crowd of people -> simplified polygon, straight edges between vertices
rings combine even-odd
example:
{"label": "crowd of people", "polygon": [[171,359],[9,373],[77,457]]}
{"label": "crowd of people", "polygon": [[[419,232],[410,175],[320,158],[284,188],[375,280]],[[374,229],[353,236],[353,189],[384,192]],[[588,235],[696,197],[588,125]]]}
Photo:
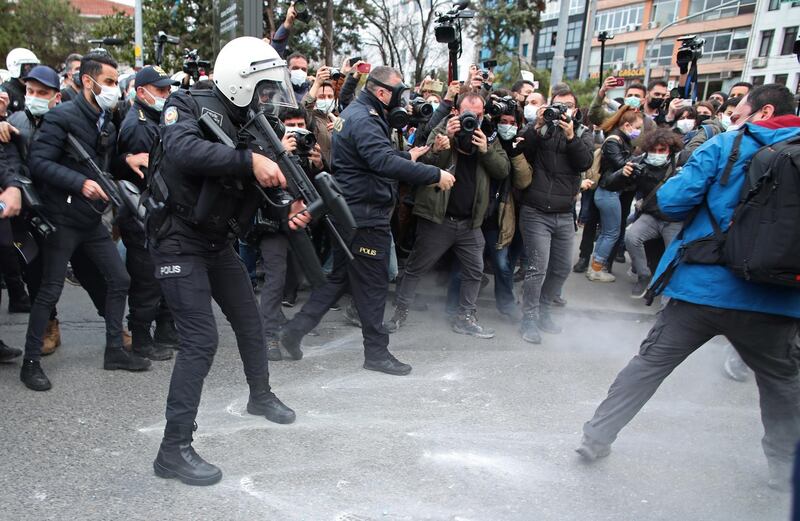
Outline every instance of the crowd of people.
{"label": "crowd of people", "polygon": [[[687,214],[712,188],[732,149],[741,182],[746,143],[731,141],[745,129],[754,143],[768,144],[800,133],[791,95],[785,87],[741,82],[702,101],[670,96],[666,82],[628,83],[621,98],[607,97],[619,82],[610,76],[587,108],[566,84],[553,85],[547,97],[525,79],[497,86],[493,71],[471,65],[464,81],[443,82],[431,77],[409,88],[395,70],[348,58],[339,68],[320,64],[312,74],[309,58],[296,52],[285,57],[295,13],[293,7],[278,32],[270,40],[236,39],[223,49],[212,73],[179,81],[155,65],[125,74],[106,50],[67,56],[59,74],[25,48],[7,54],[8,78],[0,94],[0,183],[0,269],[9,297],[9,312],[30,314],[24,352],[0,342],[0,362],[22,357],[21,382],[34,391],[52,388],[40,361],[62,343],[56,309],[66,279],[83,286],[106,325],[104,369],[142,371],[177,354],[167,407],[167,427],[155,466],[156,474],[195,484],[216,483],[222,474],[194,453],[190,441],[201,390],[218,342],[210,300],[216,300],[234,327],[251,392],[248,411],[278,423],[292,423],[295,414],[270,391],[266,360],[302,359],[302,340],[331,308],[343,307],[345,317],[364,332],[365,369],[406,376],[412,368],[388,353],[389,335],[407,326],[408,316],[427,305],[414,299],[419,282],[435,268],[445,275],[448,323],[454,333],[488,340],[496,331],[478,318],[478,295],[491,275],[495,305],[502,318],[518,326],[521,339],[534,345],[563,330],[552,310],[569,305],[562,292],[571,271],[598,283],[622,283],[620,265],[629,265],[630,296],[642,300],[684,239],[705,224]],[[786,358],[762,360],[758,346],[767,341],[775,351],[794,342],[800,310],[797,290],[734,282],[717,272],[708,275],[684,268],[663,294],[670,298],[640,353],[620,375],[586,429],[579,452],[590,461],[606,455],[617,434],[680,361],[716,334],[727,336],[733,345],[725,371],[738,380],[755,368],[767,433],[764,447],[777,480],[783,475],[800,431],[796,370]],[[331,171],[356,225],[342,245],[325,219],[312,219],[311,200],[261,204],[242,224],[229,217],[246,204],[246,175],[268,190],[287,186],[287,173],[277,167],[284,151],[312,180]],[[268,114],[284,150],[265,150],[252,129],[257,111]],[[736,189],[707,202],[712,219],[729,223]],[[283,311],[296,305],[306,277],[312,288],[301,310],[289,321]],[[216,142],[208,124],[234,140],[249,132],[247,147]],[[735,311],[687,329],[708,307]],[[97,171],[110,172],[122,194],[115,194]],[[383,317],[391,282],[395,284],[392,314]],[[128,190],[137,197],[134,204],[112,204]],[[296,246],[298,234],[313,244],[312,255]],[[238,74],[258,78],[244,87],[229,79]],[[321,283],[308,273],[317,267],[327,276]],[[238,278],[244,268],[248,274],[244,288]]]}

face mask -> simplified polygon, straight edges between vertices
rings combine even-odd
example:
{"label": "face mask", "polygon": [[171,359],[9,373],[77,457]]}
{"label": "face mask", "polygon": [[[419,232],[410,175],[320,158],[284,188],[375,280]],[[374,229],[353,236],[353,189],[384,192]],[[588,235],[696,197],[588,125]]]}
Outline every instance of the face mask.
{"label": "face mask", "polygon": [[653,98],[648,101],[648,107],[653,110],[656,110],[662,107],[664,100],[663,98]]}
{"label": "face mask", "polygon": [[149,104],[150,107],[159,112],[163,111],[166,102],[166,98],[156,96],[148,91],[147,92],[154,100],[153,104]]}
{"label": "face mask", "polygon": [[335,100],[331,99],[318,99],[315,103],[315,108],[320,111],[325,113],[329,113],[333,108]]}
{"label": "face mask", "polygon": [[695,128],[696,121],[693,119],[683,119],[676,122],[676,126],[682,134],[686,134]]}
{"label": "face mask", "polygon": [[501,139],[508,141],[512,140],[516,135],[518,131],[518,127],[516,125],[504,124],[498,124],[498,133]]}
{"label": "face mask", "polygon": [[633,140],[637,139],[640,135],[642,130],[638,129],[634,129],[627,133],[627,134],[630,139]]}
{"label": "face mask", "polygon": [[731,117],[727,115],[722,115],[719,119],[721,125],[726,131],[731,125]]}
{"label": "face mask", "polygon": [[127,98],[128,101],[134,101],[136,97],[136,93],[135,89],[131,89],[127,94],[126,98]]}
{"label": "face mask", "polygon": [[624,99],[624,104],[634,109],[639,109],[641,106],[641,99],[637,97],[633,96],[631,96]]}
{"label": "face mask", "polygon": [[703,123],[711,118],[711,116],[707,115],[697,115],[696,119],[697,125],[702,125]]}
{"label": "face mask", "polygon": [[120,90],[116,87],[103,86],[99,84],[93,79],[91,80],[102,89],[99,95],[93,92],[93,94],[97,103],[102,110],[109,111],[114,109],[120,98]]}
{"label": "face mask", "polygon": [[298,87],[302,87],[306,83],[307,79],[307,73],[301,69],[295,69],[290,71],[290,76],[292,84]]}
{"label": "face mask", "polygon": [[658,167],[662,166],[666,164],[669,156],[670,155],[666,153],[662,154],[648,153],[644,160],[648,164],[653,166]]}
{"label": "face mask", "polygon": [[539,107],[535,105],[525,105],[524,110],[524,117],[528,122],[532,123],[536,120]]}
{"label": "face mask", "polygon": [[435,102],[430,102],[433,108],[434,113],[438,108],[440,104],[441,103]]}
{"label": "face mask", "polygon": [[30,113],[32,115],[36,117],[41,116],[49,111],[49,104],[52,98],[49,100],[31,96],[25,96],[25,107]]}

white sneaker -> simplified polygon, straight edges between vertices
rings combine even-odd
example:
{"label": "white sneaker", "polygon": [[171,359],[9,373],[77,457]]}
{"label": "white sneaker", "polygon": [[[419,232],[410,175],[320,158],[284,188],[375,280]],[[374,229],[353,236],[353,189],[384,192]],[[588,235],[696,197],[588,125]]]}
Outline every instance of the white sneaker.
{"label": "white sneaker", "polygon": [[599,271],[595,271],[594,269],[590,267],[586,274],[588,279],[593,282],[599,282],[610,283],[616,280],[615,276],[607,272],[606,267]]}

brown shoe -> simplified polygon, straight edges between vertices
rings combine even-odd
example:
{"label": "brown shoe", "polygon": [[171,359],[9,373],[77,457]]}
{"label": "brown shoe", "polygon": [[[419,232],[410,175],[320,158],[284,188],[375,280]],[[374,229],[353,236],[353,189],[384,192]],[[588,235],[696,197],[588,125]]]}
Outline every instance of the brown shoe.
{"label": "brown shoe", "polygon": [[123,329],[122,335],[123,337],[123,346],[126,351],[131,351],[132,345],[132,336],[130,332],[126,329]]}
{"label": "brown shoe", "polygon": [[61,344],[61,338],[58,318],[49,321],[44,337],[42,351],[42,355],[51,355]]}

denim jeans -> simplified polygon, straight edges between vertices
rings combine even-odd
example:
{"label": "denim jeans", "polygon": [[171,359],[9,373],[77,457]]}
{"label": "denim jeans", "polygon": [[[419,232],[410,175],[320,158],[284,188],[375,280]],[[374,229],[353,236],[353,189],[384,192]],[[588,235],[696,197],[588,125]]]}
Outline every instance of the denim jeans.
{"label": "denim jeans", "polygon": [[594,260],[599,263],[605,264],[609,257],[619,237],[620,231],[620,221],[621,207],[619,193],[608,191],[598,186],[594,196],[594,203],[600,214],[600,233],[597,239],[594,250]]}

